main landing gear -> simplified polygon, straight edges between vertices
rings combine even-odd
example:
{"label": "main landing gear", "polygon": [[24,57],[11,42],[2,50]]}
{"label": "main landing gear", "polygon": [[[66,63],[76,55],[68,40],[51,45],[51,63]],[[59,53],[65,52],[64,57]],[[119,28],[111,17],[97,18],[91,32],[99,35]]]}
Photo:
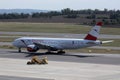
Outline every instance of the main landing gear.
{"label": "main landing gear", "polygon": [[21,53],[21,48],[18,48],[18,52]]}
{"label": "main landing gear", "polygon": [[61,54],[59,55],[65,54],[65,51],[61,50],[60,50],[58,51],[56,52],[58,53],[55,53],[51,51],[45,52],[48,54],[54,54],[52,53],[57,54]]}
{"label": "main landing gear", "polygon": [[60,50],[56,53],[61,54],[65,54],[65,51],[61,50]]}

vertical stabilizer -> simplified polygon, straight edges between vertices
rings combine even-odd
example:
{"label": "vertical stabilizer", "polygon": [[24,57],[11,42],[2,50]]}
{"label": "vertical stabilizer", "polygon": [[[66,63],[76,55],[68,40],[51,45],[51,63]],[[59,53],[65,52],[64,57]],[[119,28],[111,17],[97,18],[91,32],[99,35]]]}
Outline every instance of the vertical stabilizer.
{"label": "vertical stabilizer", "polygon": [[97,39],[99,35],[101,25],[102,27],[102,22],[98,22],[91,30],[84,39],[87,40],[95,40],[93,41],[97,40]]}

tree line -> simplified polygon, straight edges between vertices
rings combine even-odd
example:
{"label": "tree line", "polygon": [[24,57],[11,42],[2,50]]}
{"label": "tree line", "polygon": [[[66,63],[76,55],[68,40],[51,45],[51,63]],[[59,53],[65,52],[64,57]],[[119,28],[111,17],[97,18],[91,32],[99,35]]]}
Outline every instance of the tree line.
{"label": "tree line", "polygon": [[[0,19],[20,19],[35,18],[51,18],[55,16],[62,16],[64,18],[70,18],[74,19],[79,18],[81,14],[85,14],[86,15],[85,18],[88,19],[93,19],[94,21],[92,22],[95,22],[95,18],[96,19],[102,19],[105,23],[106,19],[115,19],[114,23],[115,22],[120,23],[120,10],[110,10],[106,9],[102,10],[97,9],[93,10],[91,9],[77,10],[73,10],[69,8],[65,8],[67,9],[63,9],[60,11],[54,11],[42,12],[38,12],[30,14],[20,13],[6,13],[0,14]],[[109,15],[107,16],[102,16],[103,15],[105,14],[105,15]],[[98,15],[100,14],[101,16],[97,16]]]}
{"label": "tree line", "polygon": [[30,14],[26,14],[22,13],[18,14],[20,13],[2,13],[4,14],[0,14],[0,19],[14,19],[27,18],[31,15]]}

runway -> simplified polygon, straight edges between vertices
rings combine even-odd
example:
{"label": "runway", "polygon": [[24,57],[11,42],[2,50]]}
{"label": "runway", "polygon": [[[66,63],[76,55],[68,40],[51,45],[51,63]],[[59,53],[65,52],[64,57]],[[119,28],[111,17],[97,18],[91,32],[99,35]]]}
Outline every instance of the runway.
{"label": "runway", "polygon": [[40,53],[41,52],[33,53],[28,53],[25,49],[22,53],[18,53],[16,48],[16,50],[12,49],[14,50],[10,49],[12,50],[8,49],[0,49],[0,58],[5,58],[20,59],[29,59],[34,55],[36,55],[40,57],[41,58],[45,56],[47,56],[50,61],[55,61],[64,62],[68,62],[83,63],[87,63],[102,64],[109,64],[116,65],[120,65],[120,54],[106,54],[96,53],[98,54],[94,53],[75,53],[65,52],[67,53],[63,55],[59,55],[55,53],[50,54]]}
{"label": "runway", "polygon": [[48,79],[36,78],[32,78],[24,77],[20,77],[8,76],[0,76],[0,80],[50,80],[52,79]]}
{"label": "runway", "polygon": [[47,55],[49,63],[48,65],[26,65],[26,62],[32,58],[30,57],[34,55],[32,54],[34,53],[28,54],[24,49],[22,53],[18,53],[17,50],[11,49],[0,49],[0,65],[1,63],[0,70],[0,79],[3,80],[22,80],[20,79],[27,80],[120,80],[120,59],[120,55],[118,54],[104,54],[86,53],[71,53],[69,52],[63,55],[51,54],[39,53],[35,53],[41,58]]}

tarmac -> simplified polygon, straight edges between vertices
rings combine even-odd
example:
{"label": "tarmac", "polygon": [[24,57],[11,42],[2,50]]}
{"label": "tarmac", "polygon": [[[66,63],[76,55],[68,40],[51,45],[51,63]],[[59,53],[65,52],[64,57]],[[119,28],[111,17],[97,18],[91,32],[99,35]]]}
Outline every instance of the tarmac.
{"label": "tarmac", "polygon": [[51,79],[47,79],[37,78],[32,78],[24,77],[20,77],[8,76],[1,76],[0,74],[0,80],[49,80]]}
{"label": "tarmac", "polygon": [[112,65],[98,64],[82,63],[66,62],[49,61],[49,64],[47,65],[26,65],[26,60],[22,59],[16,59],[4,58],[0,58],[1,67],[0,70],[0,75],[3,76],[10,76],[25,78],[25,77],[28,78],[38,79],[39,78],[41,80],[41,79],[48,80],[120,80],[120,66],[116,65]]}
{"label": "tarmac", "polygon": [[48,58],[48,64],[46,65],[26,65],[27,61],[29,61],[33,55],[33,53],[28,53],[25,51],[22,52],[24,53],[18,53],[17,50],[5,49],[0,49],[0,80],[38,80],[120,80],[120,55],[118,54],[107,54],[83,53],[67,53],[64,55],[51,54],[37,53],[35,54],[38,55],[40,59],[41,58],[45,56],[49,57]]}

